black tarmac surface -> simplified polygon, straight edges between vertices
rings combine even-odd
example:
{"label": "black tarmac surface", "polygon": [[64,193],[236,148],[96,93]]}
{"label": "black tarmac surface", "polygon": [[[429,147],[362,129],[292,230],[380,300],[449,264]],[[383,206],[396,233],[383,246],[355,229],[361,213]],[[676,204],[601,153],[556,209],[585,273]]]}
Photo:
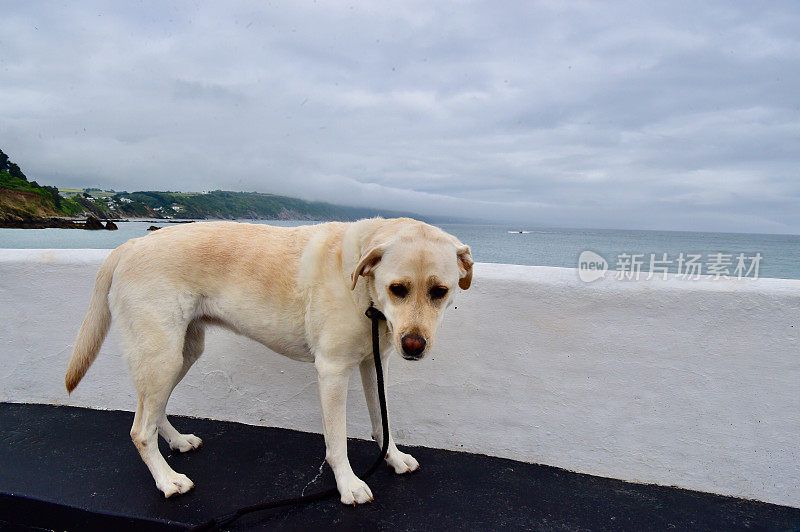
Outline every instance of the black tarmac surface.
{"label": "black tarmac surface", "polygon": [[[0,403],[0,530],[182,530],[245,505],[307,493],[335,485],[328,465],[310,486],[324,460],[324,443],[320,435],[234,423],[170,416],[178,431],[194,433],[204,439],[203,448],[184,454],[173,452],[161,441],[162,451],[175,471],[187,474],[197,485],[190,493],[166,500],[158,490],[128,436],[133,413],[52,406]],[[232,530],[608,530],[800,530],[800,509],[791,508],[674,488],[636,484],[569,472],[561,469],[472,454],[419,447],[408,449],[423,465],[415,474],[399,476],[382,467],[368,482],[375,496],[375,502],[354,508],[342,505],[337,499],[247,516],[232,526]],[[373,442],[350,440],[350,459],[356,472],[364,471],[373,461],[378,450]]]}

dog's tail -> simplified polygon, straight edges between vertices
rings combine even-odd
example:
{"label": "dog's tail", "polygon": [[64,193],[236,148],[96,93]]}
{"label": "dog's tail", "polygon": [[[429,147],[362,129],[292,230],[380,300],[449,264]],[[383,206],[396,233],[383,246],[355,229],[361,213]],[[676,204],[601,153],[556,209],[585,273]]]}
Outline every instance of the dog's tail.
{"label": "dog's tail", "polygon": [[65,378],[66,389],[70,393],[74,390],[96,357],[109,329],[111,322],[111,314],[108,302],[108,296],[112,282],[113,274],[121,257],[121,249],[124,245],[113,250],[102,265],[97,275],[93,292],[87,313],[80,330],[71,355]]}

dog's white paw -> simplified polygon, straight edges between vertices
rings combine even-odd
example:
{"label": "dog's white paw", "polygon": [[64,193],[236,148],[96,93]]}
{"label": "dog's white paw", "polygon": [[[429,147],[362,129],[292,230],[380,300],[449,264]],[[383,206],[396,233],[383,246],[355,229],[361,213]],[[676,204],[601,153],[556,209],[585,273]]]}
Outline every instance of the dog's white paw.
{"label": "dog's white paw", "polygon": [[179,434],[177,437],[169,442],[170,448],[174,450],[177,450],[183,453],[196,449],[202,446],[203,442],[200,438],[192,434]]}
{"label": "dog's white paw", "polygon": [[420,466],[417,460],[409,454],[405,453],[395,449],[395,453],[388,453],[386,460],[388,465],[394,469],[395,473],[402,474],[412,472],[418,470]]}
{"label": "dog's white paw", "polygon": [[164,494],[166,498],[176,495],[186,493],[194,487],[193,483],[186,475],[174,472],[169,475],[161,482],[157,482],[157,486]]}
{"label": "dog's white paw", "polygon": [[369,486],[355,475],[353,474],[339,482],[337,480],[337,486],[341,496],[341,502],[350,505],[362,504],[373,500],[373,496]]}

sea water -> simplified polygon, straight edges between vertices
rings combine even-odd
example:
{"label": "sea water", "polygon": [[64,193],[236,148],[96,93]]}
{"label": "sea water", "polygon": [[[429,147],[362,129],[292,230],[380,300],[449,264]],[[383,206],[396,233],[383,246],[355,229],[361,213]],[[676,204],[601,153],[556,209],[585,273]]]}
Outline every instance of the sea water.
{"label": "sea water", "polygon": [[[800,279],[800,235],[786,235],[594,229],[559,229],[494,225],[438,224],[444,229],[471,246],[474,259],[479,262],[503,263],[578,268],[581,252],[592,251],[607,260],[609,270],[633,270],[636,263],[642,272],[649,272],[652,259],[656,272],[667,271],[678,274],[681,263],[694,255],[701,266],[701,273],[706,275],[710,264],[721,260],[731,276],[735,276],[737,258],[741,256],[750,272],[746,276]],[[118,231],[62,229],[0,229],[0,248],[114,248],[129,239],[146,235],[149,225],[167,227],[173,223],[133,222],[118,222]],[[250,222],[284,226],[296,226],[314,222],[269,220]],[[752,267],[755,256],[758,264],[756,273]]]}

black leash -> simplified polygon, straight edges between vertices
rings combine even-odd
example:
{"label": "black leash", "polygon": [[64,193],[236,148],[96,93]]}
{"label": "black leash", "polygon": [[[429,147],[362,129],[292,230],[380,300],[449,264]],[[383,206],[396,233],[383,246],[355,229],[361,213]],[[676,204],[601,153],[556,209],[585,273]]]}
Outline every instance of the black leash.
{"label": "black leash", "polygon": [[[371,305],[365,313],[372,323],[372,346],[375,365],[381,416],[383,439],[381,451],[375,462],[360,478],[364,481],[373,474],[385,459],[388,449],[389,439],[388,420],[382,366],[379,348],[379,322],[386,319],[382,312]],[[214,518],[189,530],[198,532],[217,529],[231,524],[244,515],[259,511],[281,507],[308,503],[321,500],[339,494],[336,487],[304,496],[274,501],[269,501],[240,508],[234,512]]]}

